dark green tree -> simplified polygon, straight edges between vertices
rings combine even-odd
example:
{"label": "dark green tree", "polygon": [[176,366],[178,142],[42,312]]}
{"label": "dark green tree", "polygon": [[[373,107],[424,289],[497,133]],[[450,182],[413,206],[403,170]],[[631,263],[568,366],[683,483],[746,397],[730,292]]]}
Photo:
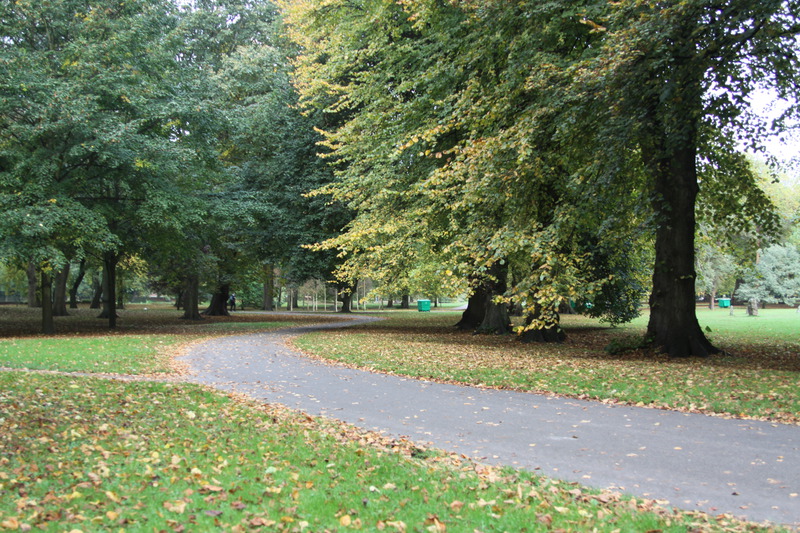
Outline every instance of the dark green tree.
{"label": "dark green tree", "polygon": [[[122,254],[137,251],[150,234],[183,223],[186,193],[199,187],[190,179],[198,162],[196,148],[181,141],[187,123],[203,113],[189,93],[188,78],[177,59],[179,43],[172,39],[180,18],[178,8],[170,1],[90,2],[79,0],[59,0],[45,3],[6,2],[0,6],[3,29],[0,51],[0,160],[0,200],[7,211],[14,208],[14,220],[5,219],[1,230],[7,247],[15,254],[30,254],[49,278],[51,270],[65,264],[65,258],[79,260],[91,253],[101,256],[105,273],[104,312],[112,329],[116,324],[115,273]],[[38,239],[34,244],[16,244],[12,237],[27,234]],[[16,226],[27,226],[31,229],[20,232]],[[64,246],[73,248],[68,255]]]}

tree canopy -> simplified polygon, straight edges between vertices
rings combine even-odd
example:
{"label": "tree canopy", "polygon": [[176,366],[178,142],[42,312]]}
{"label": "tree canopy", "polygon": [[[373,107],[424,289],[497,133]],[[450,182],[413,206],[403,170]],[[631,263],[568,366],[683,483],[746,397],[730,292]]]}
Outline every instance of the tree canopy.
{"label": "tree canopy", "polygon": [[[757,147],[761,123],[742,104],[758,85],[772,85],[783,97],[797,96],[797,6],[790,2],[737,2],[677,1],[654,4],[637,2],[457,2],[365,0],[358,1],[288,2],[289,19],[303,47],[297,84],[307,103],[348,117],[325,134],[339,166],[337,180],[326,189],[358,211],[347,232],[327,243],[347,254],[349,268],[373,273],[412,268],[421,249],[464,277],[512,275],[503,295],[523,302],[532,318],[527,328],[536,328],[558,319],[553,310],[565,299],[607,301],[636,301],[643,291],[641,276],[632,275],[645,255],[630,254],[653,238],[655,254],[649,339],[671,355],[704,355],[715,351],[695,321],[695,208],[725,214],[739,232],[756,225],[769,234],[777,221],[743,157],[735,153],[734,142],[743,136]],[[630,289],[632,298],[619,298]]]}
{"label": "tree canopy", "polygon": [[[245,0],[197,0],[188,5],[171,2],[56,0],[44,3],[14,2],[0,4],[0,203],[10,215],[0,222],[2,254],[33,262],[47,275],[72,260],[101,256],[111,274],[123,254],[141,253],[162,269],[184,268],[183,282],[197,292],[200,272],[208,274],[222,300],[239,273],[280,269],[289,280],[324,277],[335,267],[344,286],[369,276],[384,294],[470,289],[472,310],[460,325],[498,333],[509,330],[509,308],[521,309],[527,317],[519,332],[537,340],[561,340],[558,309],[569,305],[614,323],[631,319],[649,291],[648,342],[674,356],[702,356],[717,351],[699,328],[694,312],[699,268],[711,292],[720,282],[719,242],[733,235],[760,236],[756,248],[766,249],[788,231],[741,145],[758,151],[765,131],[784,129],[800,98],[799,1],[708,0],[539,2],[404,0],[284,0],[274,3]],[[792,103],[784,115],[769,123],[748,108],[748,97],[765,86]]]}

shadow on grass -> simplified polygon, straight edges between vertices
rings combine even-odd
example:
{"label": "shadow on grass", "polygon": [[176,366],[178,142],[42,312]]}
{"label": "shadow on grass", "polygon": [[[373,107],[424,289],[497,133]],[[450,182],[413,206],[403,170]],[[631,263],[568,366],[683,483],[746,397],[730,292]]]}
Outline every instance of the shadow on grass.
{"label": "shadow on grass", "polygon": [[[272,323],[286,322],[287,326],[300,323],[316,323],[342,320],[340,316],[314,316],[284,312],[234,312],[229,316],[204,317],[200,320],[186,320],[181,318],[183,311],[170,306],[155,307],[142,305],[130,305],[118,312],[117,329],[108,329],[108,320],[97,318],[101,310],[84,308],[68,310],[69,316],[55,317],[56,335],[104,335],[147,334],[208,335],[215,324],[214,334],[223,331],[225,324]],[[0,307],[0,338],[41,336],[41,309],[7,305]],[[230,332],[236,332],[236,326],[232,326]]]}

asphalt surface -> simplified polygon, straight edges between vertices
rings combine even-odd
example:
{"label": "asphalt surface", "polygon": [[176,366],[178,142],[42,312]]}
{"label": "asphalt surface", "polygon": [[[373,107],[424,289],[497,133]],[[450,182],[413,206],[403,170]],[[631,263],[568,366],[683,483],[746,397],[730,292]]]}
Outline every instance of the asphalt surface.
{"label": "asphalt surface", "polygon": [[362,371],[318,362],[286,347],[286,338],[321,328],[343,327],[340,323],[221,338],[198,345],[186,357],[192,373],[190,380],[317,415],[335,418],[351,424],[466,455],[483,462],[533,470],[547,476],[661,501],[682,509],[729,514],[751,521],[768,521],[800,528],[800,427],[643,408],[606,405],[602,403],[436,383]]}

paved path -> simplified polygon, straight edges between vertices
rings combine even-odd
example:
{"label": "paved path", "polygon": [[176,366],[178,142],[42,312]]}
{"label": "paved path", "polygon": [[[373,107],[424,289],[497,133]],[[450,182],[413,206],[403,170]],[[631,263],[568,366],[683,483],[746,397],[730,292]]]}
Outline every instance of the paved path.
{"label": "paved path", "polygon": [[441,384],[355,370],[311,360],[285,347],[285,338],[316,329],[338,327],[342,324],[328,324],[267,333],[220,338],[197,346],[187,357],[193,374],[191,380],[318,415],[332,417],[357,426],[428,443],[438,448],[462,453],[487,463],[510,465],[599,488],[609,488],[642,497],[668,501],[673,506],[713,513],[728,513],[753,521],[770,521],[800,527],[800,427],[622,406],[529,394]]}

